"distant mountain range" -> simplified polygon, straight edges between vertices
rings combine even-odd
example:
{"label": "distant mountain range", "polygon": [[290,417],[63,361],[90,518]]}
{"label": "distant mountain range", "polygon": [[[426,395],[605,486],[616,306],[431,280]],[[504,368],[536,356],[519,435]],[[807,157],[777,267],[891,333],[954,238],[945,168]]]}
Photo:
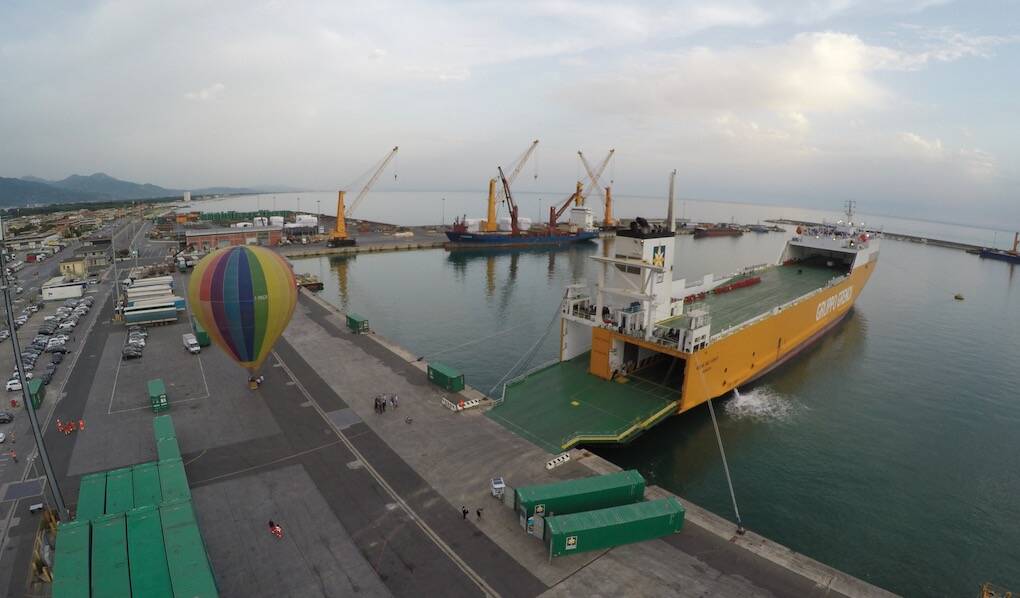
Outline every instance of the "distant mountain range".
{"label": "distant mountain range", "polygon": [[[103,173],[97,173],[90,175],[73,175],[61,180],[53,181],[27,175],[19,179],[0,177],[0,207],[21,207],[34,204],[66,203],[120,200],[140,200],[181,196],[185,190],[164,188],[157,185],[120,180]],[[212,187],[189,190],[194,195],[227,194],[239,194],[298,191],[284,186],[261,186],[252,188]]]}

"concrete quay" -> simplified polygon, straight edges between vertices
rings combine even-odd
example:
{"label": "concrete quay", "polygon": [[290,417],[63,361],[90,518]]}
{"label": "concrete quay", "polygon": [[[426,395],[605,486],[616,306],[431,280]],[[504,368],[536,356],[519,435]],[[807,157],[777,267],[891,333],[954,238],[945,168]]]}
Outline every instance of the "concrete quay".
{"label": "concrete quay", "polygon": [[[618,470],[614,465],[586,451],[574,450],[570,463],[548,472],[544,465],[552,455],[498,425],[477,409],[455,413],[442,406],[443,391],[427,382],[424,362],[375,334],[355,335],[345,331],[342,315],[327,302],[305,292],[285,337],[287,343],[349,406],[343,420],[354,417],[367,426],[455,512],[461,504],[472,510],[484,507],[483,520],[466,523],[488,538],[504,553],[500,558],[518,563],[546,588],[540,594],[552,596],[629,595],[640,596],[891,596],[886,591],[801,555],[751,532],[737,537],[733,524],[681,498],[687,510],[687,522],[682,533],[660,540],[549,560],[540,541],[524,533],[512,509],[488,496],[488,479],[500,474],[512,485],[539,483]],[[396,393],[401,398],[397,412],[374,413],[373,398],[380,393]],[[648,490],[649,497],[669,494],[656,486]],[[469,388],[463,399],[478,398],[480,394]]]}

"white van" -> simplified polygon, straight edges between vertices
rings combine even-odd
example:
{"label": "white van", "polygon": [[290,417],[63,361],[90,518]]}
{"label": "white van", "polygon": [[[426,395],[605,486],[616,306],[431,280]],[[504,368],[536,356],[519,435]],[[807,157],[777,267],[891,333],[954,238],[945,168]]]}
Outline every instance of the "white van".
{"label": "white van", "polygon": [[198,343],[195,335],[191,333],[187,333],[182,335],[183,344],[187,351],[193,354],[197,354],[200,353],[201,349],[200,345]]}

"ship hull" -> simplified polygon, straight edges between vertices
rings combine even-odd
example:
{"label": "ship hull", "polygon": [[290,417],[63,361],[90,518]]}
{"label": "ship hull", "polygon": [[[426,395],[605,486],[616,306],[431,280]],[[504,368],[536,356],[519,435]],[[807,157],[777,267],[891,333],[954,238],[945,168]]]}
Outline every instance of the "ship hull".
{"label": "ship hull", "polygon": [[760,377],[791,359],[832,330],[849,312],[867,283],[877,264],[876,259],[856,268],[842,281],[779,311],[770,316],[714,342],[704,349],[688,356],[679,412],[686,411],[712,398],[728,394],[735,389]]}
{"label": "ship hull", "polygon": [[1013,254],[1005,252],[982,250],[979,252],[980,258],[993,259],[1013,263],[1020,263],[1020,254]]}
{"label": "ship hull", "polygon": [[599,233],[595,231],[584,231],[571,234],[530,234],[514,235],[510,233],[481,233],[446,231],[450,247],[457,248],[525,247],[542,246],[557,246],[588,241],[598,238]]}
{"label": "ship hull", "polygon": [[612,379],[613,373],[609,363],[610,347],[619,346],[620,342],[633,344],[653,352],[683,359],[685,371],[676,413],[689,410],[712,398],[720,397],[758,378],[791,359],[832,330],[847,314],[866,285],[877,264],[876,258],[854,270],[840,282],[803,297],[757,321],[742,327],[693,353],[667,348],[660,344],[626,335],[609,328],[592,328],[590,374],[606,379]]}
{"label": "ship hull", "polygon": [[742,236],[743,232],[739,230],[727,229],[695,229],[693,235],[695,239],[717,237],[737,237]]}

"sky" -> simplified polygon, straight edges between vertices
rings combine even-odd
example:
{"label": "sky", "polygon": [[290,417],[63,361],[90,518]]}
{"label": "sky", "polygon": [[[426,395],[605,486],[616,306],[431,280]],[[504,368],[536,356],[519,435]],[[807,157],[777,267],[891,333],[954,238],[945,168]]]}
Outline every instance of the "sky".
{"label": "sky", "polygon": [[54,179],[101,171],[123,179],[172,187],[287,185],[316,191],[348,187],[397,144],[401,151],[379,189],[482,191],[497,165],[510,166],[534,138],[540,147],[514,186],[525,191],[571,190],[582,170],[578,149],[596,163],[613,147],[616,157],[602,179],[619,195],[664,196],[672,169],[676,169],[679,197],[837,209],[852,198],[862,211],[984,225],[1020,224],[1020,5],[1015,1],[881,0],[720,0],[709,2],[554,0],[399,2],[130,1],[4,2],[0,15],[0,176],[34,175]]}

